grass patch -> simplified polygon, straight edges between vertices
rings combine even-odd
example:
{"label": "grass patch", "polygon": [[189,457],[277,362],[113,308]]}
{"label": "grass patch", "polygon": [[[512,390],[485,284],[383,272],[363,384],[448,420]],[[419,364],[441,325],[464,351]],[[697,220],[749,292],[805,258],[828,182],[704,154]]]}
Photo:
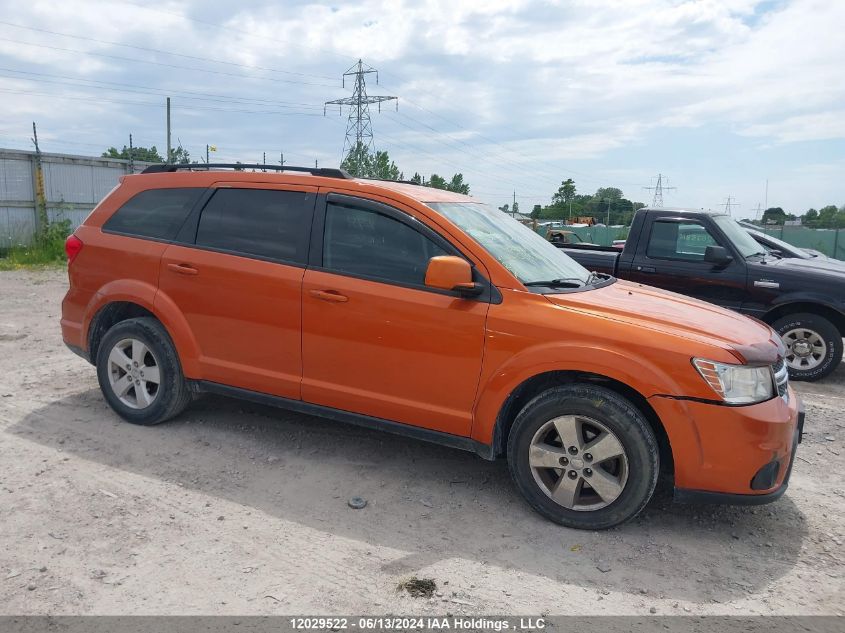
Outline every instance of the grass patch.
{"label": "grass patch", "polygon": [[15,246],[0,254],[0,270],[15,270],[25,268],[38,268],[59,267],[64,265],[66,260],[64,245],[66,239],[70,232],[70,221],[66,219],[50,223],[44,231],[36,236],[33,244],[29,246],[20,245]]}

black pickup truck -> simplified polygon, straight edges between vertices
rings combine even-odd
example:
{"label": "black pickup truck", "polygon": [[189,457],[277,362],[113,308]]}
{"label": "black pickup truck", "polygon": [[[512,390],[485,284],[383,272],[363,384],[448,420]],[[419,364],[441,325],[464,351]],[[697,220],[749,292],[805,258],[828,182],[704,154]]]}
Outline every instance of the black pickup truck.
{"label": "black pickup truck", "polygon": [[797,380],[817,380],[830,374],[842,361],[845,330],[845,268],[812,259],[783,258],[768,252],[728,215],[695,210],[660,208],[644,208],[636,213],[623,251],[610,247],[580,247],[568,244],[561,244],[574,259],[590,270],[680,293],[736,310],[765,321],[781,335],[787,348],[786,360],[791,377]]}

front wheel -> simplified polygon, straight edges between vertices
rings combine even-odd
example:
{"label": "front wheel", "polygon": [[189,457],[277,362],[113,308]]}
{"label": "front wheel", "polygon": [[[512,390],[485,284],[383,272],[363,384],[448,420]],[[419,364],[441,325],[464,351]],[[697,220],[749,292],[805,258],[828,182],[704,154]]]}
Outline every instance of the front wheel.
{"label": "front wheel", "polygon": [[517,487],[531,506],[546,518],[568,527],[593,530],[610,528],[633,518],[644,508],[653,494],[659,472],[658,444],[651,429],[641,413],[626,399],[609,389],[589,384],[568,384],[545,391],[529,402],[516,418],[509,436],[508,447],[509,468]]}
{"label": "front wheel", "polygon": [[786,347],[785,361],[787,365],[790,378],[799,381],[814,381],[826,377],[840,364],[843,354],[843,340],[840,332],[829,320],[818,315],[807,313],[796,313],[780,318],[771,325],[776,330],[783,340]]}

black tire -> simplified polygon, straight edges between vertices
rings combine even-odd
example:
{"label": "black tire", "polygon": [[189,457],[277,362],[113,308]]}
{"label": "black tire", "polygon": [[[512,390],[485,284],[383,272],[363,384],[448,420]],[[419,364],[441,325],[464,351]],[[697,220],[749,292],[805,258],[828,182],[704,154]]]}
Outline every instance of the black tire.
{"label": "black tire", "polygon": [[[166,331],[160,322],[150,317],[139,317],[120,322],[107,331],[99,344],[96,361],[98,380],[105,399],[115,412],[130,423],[149,426],[161,423],[177,415],[184,410],[191,400],[192,396],[184,377],[175,347]],[[159,371],[159,381],[151,404],[141,409],[135,409],[123,403],[111,385],[110,376],[109,357],[115,345],[127,339],[135,339],[145,344],[154,358]]]}
{"label": "black tire", "polygon": [[[826,347],[822,355],[821,362],[811,368],[803,369],[787,362],[790,379],[798,381],[815,381],[827,376],[836,369],[843,357],[843,344],[842,335],[836,326],[827,319],[818,315],[807,313],[795,313],[783,317],[772,323],[772,328],[776,330],[781,337],[785,337],[791,330],[802,329],[814,333],[820,337]],[[784,339],[789,351],[790,340]]]}
{"label": "black tire", "polygon": [[[611,528],[632,519],[645,507],[654,492],[659,472],[659,449],[654,434],[641,412],[622,396],[606,388],[589,384],[569,384],[547,390],[530,401],[518,415],[510,431],[507,452],[510,471],[517,487],[530,505],[544,517],[570,528],[596,530]],[[606,506],[593,510],[579,510],[567,508],[554,501],[540,486],[535,478],[529,463],[529,452],[532,439],[550,420],[568,415],[583,416],[599,422],[614,434],[624,449],[627,460],[627,480],[618,497]]]}

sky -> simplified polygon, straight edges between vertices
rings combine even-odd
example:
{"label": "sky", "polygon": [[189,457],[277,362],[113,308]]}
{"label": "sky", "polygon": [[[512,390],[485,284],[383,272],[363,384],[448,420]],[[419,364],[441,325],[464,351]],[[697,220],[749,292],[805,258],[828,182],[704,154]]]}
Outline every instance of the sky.
{"label": "sky", "polygon": [[730,195],[735,217],[754,217],[757,207],[776,206],[798,213],[845,200],[845,0],[575,0],[567,1],[485,0],[361,1],[357,2],[161,0],[154,2],[82,0],[0,0],[0,147],[31,149],[31,124],[37,122],[41,151],[93,155],[128,144],[165,148],[165,96],[171,96],[173,138],[199,160],[208,144],[218,147],[211,162],[278,162],[283,152],[286,164],[336,166],[341,162],[348,111],[322,104],[351,94],[351,83],[342,86],[341,76],[360,59],[379,73],[367,75],[367,93],[399,97],[371,113],[375,148],[387,151],[406,176],[462,173],[477,198],[497,206],[517,200],[523,212],[548,201],[564,179],[573,178],[580,194],[592,194],[598,187],[618,186],[630,200],[651,203],[657,174],[669,179],[664,205],[722,209]]}

